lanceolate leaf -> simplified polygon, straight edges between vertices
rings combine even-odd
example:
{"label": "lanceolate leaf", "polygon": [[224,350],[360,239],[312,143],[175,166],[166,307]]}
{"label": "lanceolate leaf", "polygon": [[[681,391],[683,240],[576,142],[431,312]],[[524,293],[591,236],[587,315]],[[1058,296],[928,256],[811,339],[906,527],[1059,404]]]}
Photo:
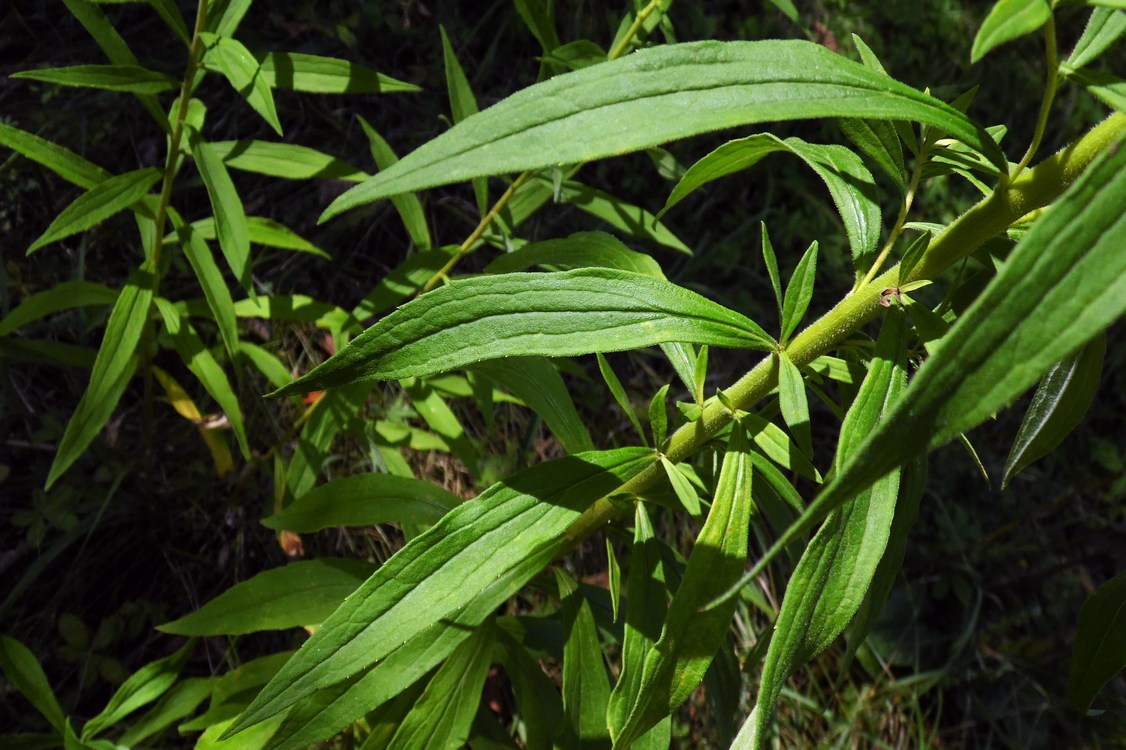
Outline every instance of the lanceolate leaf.
{"label": "lanceolate leaf", "polygon": [[[413,193],[404,193],[391,198],[392,202],[413,242],[418,249],[425,252],[431,250],[432,242],[423,207],[417,195]],[[371,153],[379,169],[386,169],[398,161],[398,157],[391,147],[373,127],[363,117],[357,117],[368,139]]]}
{"label": "lanceolate leaf", "polygon": [[231,587],[190,614],[157,627],[163,632],[182,635],[203,636],[236,635],[267,630],[276,630],[319,624],[375,570],[372,564],[357,560],[326,558],[293,562],[283,567],[267,570]]}
{"label": "lanceolate leaf", "polygon": [[149,314],[156,277],[146,265],[134,272],[119,296],[107,322],[103,340],[92,369],[89,386],[83,395],[75,412],[68,423],[46,481],[46,488],[50,487],[90,444],[111,416],[132,374],[136,361],[134,356]]}
{"label": "lanceolate leaf", "polygon": [[657,455],[642,449],[625,449],[563,458],[521,472],[446,515],[436,526],[408,543],[336,611],[266,687],[235,725],[236,731],[269,718],[316,691],[338,683],[388,655],[412,637],[470,605],[481,608],[498,606],[568,545],[564,532],[588,505],[652,464]]}
{"label": "lanceolate leaf", "polygon": [[483,176],[577,163],[638,150],[701,133],[758,122],[826,117],[914,120],[930,124],[989,154],[998,165],[1005,165],[1004,157],[989,136],[950,106],[808,41],[765,41],[757,42],[700,42],[663,46],[556,77],[526,89],[462,123],[336,200],[322,218],[386,196]]}
{"label": "lanceolate leaf", "polygon": [[818,242],[814,241],[798,263],[787,285],[782,309],[780,341],[785,342],[801,323],[812,297],[817,265]]}
{"label": "lanceolate leaf", "polygon": [[0,320],[0,336],[6,336],[23,326],[56,312],[86,306],[112,305],[118,297],[118,291],[94,282],[77,280],[62,282],[49,289],[30,296]]}
{"label": "lanceolate leaf", "polygon": [[372,326],[329,360],[288,387],[274,393],[278,396],[353,382],[428,375],[507,356],[565,356],[630,349],[670,341],[712,344],[733,347],[769,347],[769,338],[753,321],[694,293],[663,280],[611,269],[581,269],[559,273],[494,275],[459,280],[417,298]]}
{"label": "lanceolate leaf", "polygon": [[205,33],[200,37],[208,47],[204,60],[205,65],[222,73],[228,80],[232,86],[266,121],[278,135],[282,135],[282,129],[278,119],[271,91],[267,81],[260,71],[259,63],[242,43],[232,38]]}
{"label": "lanceolate leaf", "polygon": [[263,525],[273,529],[309,533],[338,526],[373,526],[381,523],[394,522],[404,524],[432,524],[461,503],[460,498],[428,481],[385,474],[370,473],[340,478],[306,492],[279,512],[262,520]]}
{"label": "lanceolate leaf", "polygon": [[683,577],[671,602],[660,638],[647,654],[636,700],[625,724],[614,738],[615,747],[625,747],[675,710],[699,684],[729,628],[736,602],[701,613],[700,608],[741,575],[747,554],[748,530],[754,505],[751,494],[751,469],[747,441],[742,429],[736,425],[724,459],[713,502],[706,521],[697,539]]}
{"label": "lanceolate leaf", "polygon": [[144,168],[112,177],[98,184],[82,195],[62,211],[45,231],[28,249],[28,254],[46,245],[87,230],[125,209],[142,198],[161,177],[160,171],[154,168]]}
{"label": "lanceolate leaf", "polygon": [[21,78],[68,86],[85,87],[144,94],[154,94],[176,88],[177,82],[165,75],[136,65],[82,65],[62,68],[48,68],[12,73],[11,78]]}
{"label": "lanceolate leaf", "polygon": [[0,667],[11,686],[21,693],[48,721],[57,732],[62,732],[66,717],[53,692],[39,662],[31,651],[19,641],[7,636],[0,636]]}
{"label": "lanceolate leaf", "polygon": [[367,177],[366,173],[340,159],[305,146],[256,140],[210,142],[209,146],[229,168],[287,179],[337,179],[349,181],[358,181]]}
{"label": "lanceolate leaf", "polygon": [[1077,69],[1085,66],[1101,56],[1126,30],[1126,12],[1104,7],[1097,7],[1092,10],[1090,18],[1082,36],[1077,43],[1072,53],[1068,58],[1067,63]]}
{"label": "lanceolate leaf", "polygon": [[[764,669],[754,710],[740,734],[749,738],[749,748],[762,747],[777,698],[786,680],[796,668],[823,650],[842,632],[860,606],[885,549],[889,537],[899,485],[898,469],[867,489],[830,515],[808,546],[789,581],[764,662]],[[906,383],[905,316],[898,310],[892,310],[886,318],[870,370],[842,424],[836,466],[842,466],[856,446],[875,426],[898,399]]]}
{"label": "lanceolate leaf", "polygon": [[174,685],[182,668],[186,663],[195,645],[194,641],[190,641],[176,652],[164,658],[145,665],[127,679],[115,692],[102,712],[88,721],[82,731],[82,739],[89,739],[112,726],[119,723],[127,716],[143,706],[156,700]]}
{"label": "lanceolate leaf", "polygon": [[177,235],[183,252],[196,275],[229,355],[234,358],[239,348],[239,341],[234,302],[226,283],[207,243],[193,225],[182,225],[177,228]]}
{"label": "lanceolate leaf", "polygon": [[997,46],[1035,31],[1051,18],[1051,8],[1047,0],[998,0],[982,24],[974,40],[971,55],[971,62],[976,62]]}
{"label": "lanceolate leaf", "polygon": [[566,238],[547,240],[530,244],[518,250],[499,256],[486,267],[485,272],[496,274],[523,271],[534,266],[555,267],[566,269],[582,267],[604,267],[644,274],[657,278],[665,278],[660,266],[652,257],[632,250],[612,235],[602,232],[578,232]]}
{"label": "lanceolate leaf", "polygon": [[0,122],[0,143],[43,165],[68,181],[81,187],[90,189],[112,177],[109,172],[79,156],[64,147],[22,130]]}
{"label": "lanceolate leaf", "polygon": [[912,457],[948,441],[987,419],[1029,387],[1040,375],[1126,312],[1126,259],[1117,240],[1126,229],[1126,149],[1118,147],[1101,156],[1027,233],[977,300],[962,316],[919,370],[900,403],[852,455],[833,480],[749,572],[748,577],[756,576],[779,552],[849,498]]}
{"label": "lanceolate leaf", "polygon": [[1073,706],[1081,711],[1087,711],[1098,692],[1109,680],[1126,667],[1126,571],[1102,585],[1084,604],[1079,615],[1078,631],[1071,662],[1068,685],[1069,697]]}
{"label": "lanceolate leaf", "polygon": [[344,60],[329,57],[289,52],[272,52],[259,57],[261,74],[272,88],[324,94],[415,92],[422,90],[417,86],[397,80],[360,65]]}
{"label": "lanceolate leaf", "polygon": [[591,606],[573,579],[564,570],[553,569],[559,591],[564,634],[562,689],[564,711],[569,724],[583,745],[595,745],[609,740],[606,718],[610,689]]}
{"label": "lanceolate leaf", "polygon": [[213,211],[220,246],[235,276],[245,288],[249,286],[249,235],[242,201],[217,151],[200,137],[193,134],[191,141],[191,153],[206,187]]}
{"label": "lanceolate leaf", "polygon": [[1005,465],[1002,486],[1006,486],[1010,479],[1031,463],[1053,451],[1083,418],[1098,388],[1106,346],[1105,336],[1100,334],[1074,354],[1057,363],[1044,375],[1021,424]]}

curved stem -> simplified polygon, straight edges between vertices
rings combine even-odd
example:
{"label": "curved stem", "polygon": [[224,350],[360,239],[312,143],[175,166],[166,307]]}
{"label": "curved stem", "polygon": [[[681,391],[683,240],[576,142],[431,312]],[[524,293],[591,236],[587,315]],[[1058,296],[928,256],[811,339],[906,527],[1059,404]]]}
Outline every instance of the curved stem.
{"label": "curved stem", "polygon": [[921,178],[922,170],[927,160],[928,148],[924,142],[917,158],[910,182],[894,226],[882,250],[864,276],[856,285],[853,291],[865,286],[870,283],[884,263],[902,232],[908,214],[913,203]]}
{"label": "curved stem", "polygon": [[1046,127],[1048,117],[1058,85],[1059,76],[1058,67],[1058,55],[1054,19],[1050,17],[1045,26],[1046,61],[1047,65],[1045,89],[1032,140],[1025,154],[1011,175],[1011,179],[1016,179],[1031,161],[1040,146]]}

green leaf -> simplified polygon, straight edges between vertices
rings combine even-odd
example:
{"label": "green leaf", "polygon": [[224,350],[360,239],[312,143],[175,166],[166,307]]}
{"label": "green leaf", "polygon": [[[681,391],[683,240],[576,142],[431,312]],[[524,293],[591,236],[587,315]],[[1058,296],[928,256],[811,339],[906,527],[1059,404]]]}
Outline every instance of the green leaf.
{"label": "green leaf", "polygon": [[329,57],[289,52],[272,52],[258,56],[261,74],[271,88],[323,94],[419,92],[422,88],[378,73],[373,70],[348,61]]}
{"label": "green leaf", "polygon": [[868,262],[877,249],[881,227],[881,220],[873,177],[858,156],[843,146],[810,144],[798,138],[781,139],[768,132],[729,142],[716,149],[690,167],[667,200],[662,214],[699,187],[721,177],[750,168],[769,154],[780,151],[791,153],[801,159],[823,179],[843,220],[855,261],[861,266]]}
{"label": "green leaf", "polygon": [[[432,249],[433,245],[422,204],[417,195],[413,193],[406,193],[391,197],[391,201],[403,222],[412,241],[419,250],[424,252]],[[370,150],[379,170],[386,169],[398,161],[398,157],[387,142],[379,134],[363,117],[357,117],[369,141]]]}
{"label": "green leaf", "polygon": [[190,641],[177,651],[167,657],[146,664],[129,677],[115,692],[102,712],[88,721],[83,727],[82,737],[85,741],[118,724],[127,716],[142,707],[156,700],[167,692],[177,681],[179,674],[195,647],[195,641]]}
{"label": "green leaf", "polygon": [[696,489],[682,472],[670,461],[662,455],[661,460],[662,466],[677,498],[688,513],[695,518],[699,518],[702,514],[702,507]]}
{"label": "green leaf", "polygon": [[915,239],[904,253],[899,268],[899,279],[905,279],[909,278],[929,246],[932,235],[930,231],[923,231],[918,238]]}
{"label": "green leaf", "polygon": [[812,296],[816,273],[818,244],[815,240],[807,250],[797,265],[787,285],[782,310],[780,341],[786,342],[802,321]]}
{"label": "green leaf", "polygon": [[30,133],[0,122],[0,144],[5,146],[41,164],[56,173],[64,179],[83,188],[90,189],[111,178],[112,174],[81,157],[64,147]]}
{"label": "green leaf", "polygon": [[155,298],[155,303],[174,346],[184,363],[222,409],[235,435],[244,458],[249,459],[251,454],[245,430],[240,403],[223,370],[186,317],[169,302],[161,298]]}
{"label": "green leaf", "polygon": [[262,520],[262,524],[272,529],[308,533],[340,526],[364,527],[390,522],[405,524],[432,524],[461,503],[460,498],[428,481],[382,474],[371,473],[340,478],[306,492],[280,511]]}
{"label": "green leaf", "polygon": [[191,677],[181,680],[162,696],[157,705],[131,723],[128,729],[118,739],[119,744],[126,747],[133,747],[154,736],[194,713],[197,709],[212,693],[216,680],[212,678]]}
{"label": "green leaf", "polygon": [[1121,112],[1126,112],[1126,80],[1103,71],[1089,70],[1073,70],[1064,63],[1060,69],[1071,81],[1081,86],[1108,106]]}
{"label": "green leaf", "polygon": [[1083,605],[1079,615],[1078,631],[1071,661],[1068,683],[1068,693],[1071,704],[1082,712],[1086,712],[1101,688],[1112,678],[1126,667],[1126,573],[1121,573],[1099,587]]}
{"label": "green leaf", "polygon": [[147,264],[132,273],[114,305],[106,325],[104,336],[91,372],[89,384],[66,428],[44,486],[49,489],[91,443],[111,416],[132,375],[136,362],[135,356],[150,310],[156,278]]}
{"label": "green leaf", "polygon": [[38,661],[32,652],[20,642],[8,636],[0,636],[0,668],[11,685],[28,699],[31,703],[48,721],[55,730],[61,734],[64,728],[66,717],[56,698]]}
{"label": "green leaf", "polygon": [[[516,640],[501,629],[498,641],[501,647],[500,659],[511,682],[521,717],[526,725],[526,750],[552,750],[556,746],[570,747],[578,743],[564,717],[561,695],[544,673],[540,665]],[[556,738],[566,731],[561,743],[555,743]]]}
{"label": "green leaf", "polygon": [[234,302],[226,283],[207,243],[201,234],[194,229],[194,225],[180,224],[176,231],[182,251],[189,262],[199,282],[228,353],[233,359],[239,349],[239,339]]}
{"label": "green leaf", "polygon": [[806,456],[780,427],[757,414],[740,412],[744,427],[750,432],[754,442],[764,454],[781,467],[798,473],[820,484],[822,477]]}
{"label": "green leaf", "polygon": [[447,514],[439,523],[404,546],[329,618],[241,716],[231,733],[267,719],[318,690],[338,683],[388,655],[420,632],[469,605],[478,609],[482,618],[511,595],[569,544],[564,532],[590,504],[651,465],[657,456],[644,449],[626,449],[561,458],[526,470],[493,487]]}
{"label": "green leaf", "polygon": [[779,269],[776,255],[768,234],[766,224],[761,222],[762,251],[764,262],[776,299],[777,307],[780,320],[783,314],[783,300]]}
{"label": "green leaf", "polygon": [[552,3],[548,0],[514,0],[517,11],[528,28],[539,42],[544,52],[549,53],[561,44],[554,22]]}
{"label": "green leaf", "polygon": [[[331,261],[331,255],[302,237],[284,225],[271,219],[254,216],[246,216],[246,223],[250,243],[308,253]],[[216,224],[214,216],[191,223],[192,230],[204,240],[213,240],[217,238]]]}
{"label": "green leaf", "polygon": [[[691,249],[652,213],[603,191],[592,188],[574,180],[564,180],[559,187],[560,200],[596,217],[622,232],[686,254],[691,254]],[[531,180],[547,183],[547,178],[538,175]]]}
{"label": "green leaf", "polygon": [[207,18],[207,31],[223,36],[230,37],[234,35],[238,27],[248,10],[253,0],[217,0],[209,6]]}
{"label": "green leaf", "polygon": [[1051,19],[1051,8],[1047,0],[999,0],[993,6],[975,37],[971,52],[971,62],[975,63],[997,46],[1034,32]]}
{"label": "green leaf", "polygon": [[160,171],[154,168],[145,168],[111,177],[88,190],[62,211],[45,231],[28,249],[28,255],[46,245],[87,230],[125,209],[142,198],[161,177]]}
{"label": "green leaf", "polygon": [[426,423],[430,430],[444,440],[453,454],[459,458],[474,482],[480,477],[481,459],[479,452],[467,435],[460,421],[444,400],[442,396],[424,382],[415,382],[406,386],[406,392],[414,408]]}
{"label": "green leaf", "polygon": [[403,300],[419,292],[426,281],[439,271],[453,256],[445,250],[437,250],[420,252],[409,257],[389,272],[354,308],[352,315],[359,320],[370,318],[396,305]]}
{"label": "green leaf", "polygon": [[[826,648],[844,630],[860,606],[887,545],[894,516],[900,476],[897,469],[832,513],[810,542],[789,581],[768,648],[755,707],[740,733],[751,748],[762,747],[776,701],[786,680],[800,666]],[[891,311],[885,321],[868,374],[843,421],[835,464],[840,469],[866,435],[881,422],[899,397],[906,385],[906,344],[904,316],[898,311]]]}
{"label": "green leaf", "polygon": [[58,85],[93,88],[142,94],[154,94],[177,88],[179,84],[171,78],[163,74],[135,65],[83,65],[60,68],[45,68],[14,73],[11,78],[34,80]]}
{"label": "green leaf", "polygon": [[481,362],[472,366],[472,371],[482,374],[509,391],[540,416],[568,453],[575,454],[595,449],[594,444],[561,376],[548,359],[539,357],[512,357],[502,360]]}
{"label": "green leaf", "polygon": [[808,403],[805,391],[805,384],[801,373],[784,350],[779,353],[779,405],[784,420],[799,447],[806,456],[813,456],[811,430]]}
{"label": "green leaf", "polygon": [[238,635],[269,630],[280,630],[320,624],[376,569],[374,565],[359,560],[322,558],[293,562],[281,567],[267,570],[231,587],[190,614],[157,627],[162,632],[180,635],[200,636]]}
{"label": "green leaf", "polygon": [[232,271],[244,288],[249,288],[249,233],[242,201],[217,150],[194,133],[190,139],[192,156],[206,187],[215,220],[216,229],[221,249]]}
{"label": "green leaf", "polygon": [[265,121],[281,136],[282,131],[270,87],[264,75],[261,74],[259,63],[251,53],[241,42],[227,36],[218,36],[204,32],[199,39],[208,47],[202,62],[210,70],[216,70],[226,77],[230,84]]}
{"label": "green leaf", "polygon": [[48,289],[30,296],[0,320],[0,336],[5,336],[30,323],[57,312],[79,307],[111,305],[117,300],[119,294],[117,290],[89,281],[76,280],[61,282]]}
{"label": "green leaf", "polygon": [[604,743],[610,738],[605,718],[610,694],[610,689],[591,606],[573,579],[558,567],[553,569],[560,596],[564,635],[562,690],[564,711],[568,723],[583,745]]}
{"label": "green leaf", "polygon": [[653,436],[653,445],[659,449],[664,444],[668,426],[667,406],[666,401],[670,385],[666,384],[659,389],[650,402],[648,413],[650,425]]}
{"label": "green leaf", "polygon": [[308,147],[298,145],[257,140],[209,142],[209,146],[228,168],[287,179],[323,179],[353,181],[359,181],[369,176],[364,172],[342,160]]}
{"label": "green leaf", "polygon": [[320,474],[334,439],[365,402],[371,390],[371,384],[359,384],[329,390],[318,399],[299,436],[296,448],[280,488],[276,488],[283,505],[311,490]]}
{"label": "green leaf", "polygon": [[495,274],[519,272],[535,266],[566,268],[601,267],[633,272],[663,279],[664,275],[658,263],[650,256],[632,250],[612,235],[602,232],[578,232],[565,238],[548,240],[529,244],[518,250],[499,256],[484,269],[484,273]]}
{"label": "green leaf", "polygon": [[615,401],[633,426],[642,443],[647,446],[647,440],[636,413],[624,388],[609,362],[601,353],[596,353],[597,360],[600,372]]}
{"label": "green leaf", "polygon": [[748,551],[748,530],[752,515],[751,468],[746,437],[737,424],[723,461],[711,509],[694,546],[682,579],[671,601],[659,640],[647,654],[636,700],[624,725],[614,739],[615,747],[626,747],[673,711],[686,700],[702,679],[731,624],[735,602],[703,612],[699,608],[740,577]]}
{"label": "green leaf", "polygon": [[942,102],[848,60],[810,41],[762,41],[758,42],[700,42],[661,46],[560,76],[524,89],[459,125],[338,198],[324,213],[322,220],[359,205],[399,193],[463,181],[475,177],[574,164],[643,149],[701,133],[760,122],[827,117],[914,120],[930,124],[988,153],[998,165],[1005,165],[1004,157],[992,139],[963,115]]}
{"label": "green leaf", "polygon": [[188,28],[183,16],[174,0],[147,0],[148,3],[167,25],[186,45],[190,45],[190,40]]}
{"label": "green leaf", "polygon": [[[837,121],[843,133],[884,171],[893,181],[901,194],[905,193],[907,188],[907,177],[900,138],[893,123],[883,121],[847,118]],[[876,73],[886,75],[886,71],[876,55],[866,43],[854,33],[852,39],[864,66]]]}
{"label": "green leaf", "polygon": [[1102,55],[1126,30],[1126,13],[1106,7],[1097,7],[1093,10],[1081,37],[1067,60],[1068,64],[1076,69],[1084,67]]}
{"label": "green leaf", "polygon": [[469,736],[472,722],[481,701],[481,692],[489,670],[495,637],[495,626],[492,619],[487,619],[471,637],[457,648],[429,682],[421,697],[416,701],[387,746],[389,750],[457,750],[463,747]]}
{"label": "green leaf", "polygon": [[369,328],[333,357],[291,385],[272,394],[279,396],[353,382],[434,374],[486,360],[512,356],[568,356],[588,353],[617,351],[670,341],[767,348],[770,339],[754,322],[699,295],[665,281],[631,273],[606,269],[580,269],[562,273],[510,274],[461,279],[416,298]]}
{"label": "green leaf", "polygon": [[1077,352],[1052,366],[1043,377],[1026,412],[1005,464],[1002,486],[1003,490],[1012,478],[1030,464],[1051,452],[1074,430],[1086,413],[1098,388],[1106,346],[1105,335],[1099,334]]}

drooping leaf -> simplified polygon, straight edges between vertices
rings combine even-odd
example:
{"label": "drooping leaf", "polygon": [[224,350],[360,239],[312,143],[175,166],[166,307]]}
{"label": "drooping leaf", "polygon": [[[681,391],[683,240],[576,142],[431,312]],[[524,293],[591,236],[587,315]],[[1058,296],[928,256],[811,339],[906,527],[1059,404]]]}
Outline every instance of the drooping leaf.
{"label": "drooping leaf", "polygon": [[460,498],[430,482],[385,474],[370,473],[339,478],[306,492],[279,512],[262,520],[262,524],[272,529],[308,533],[338,526],[362,527],[391,522],[403,524],[432,524],[461,503]]}
{"label": "drooping leaf", "polygon": [[366,173],[341,159],[308,147],[299,145],[258,140],[210,141],[209,146],[228,168],[287,179],[321,179],[357,181],[367,177]]}
{"label": "drooping leaf", "polygon": [[323,94],[419,92],[421,88],[413,84],[402,82],[350,61],[335,58],[291,52],[271,52],[257,57],[260,64],[260,72],[271,88]]}
{"label": "drooping leaf", "polygon": [[318,690],[340,682],[381,659],[423,630],[471,605],[487,612],[505,600],[560,552],[567,543],[564,532],[588,505],[654,463],[656,455],[643,449],[624,449],[559,459],[526,470],[493,487],[446,515],[439,523],[407,544],[352,595],[323,625],[242,714],[231,733],[269,718]]}
{"label": "drooping leaf", "polygon": [[705,132],[757,122],[825,117],[915,120],[930,124],[990,154],[997,164],[1004,165],[1004,157],[988,136],[953,108],[911,88],[847,60],[814,43],[801,41],[763,41],[759,42],[701,42],[663,46],[559,76],[523,90],[442,135],[337,199],[321,218],[391,195],[489,175],[578,163],[642,149]]}
{"label": "drooping leaf", "polygon": [[610,688],[590,602],[585,599],[580,588],[568,574],[558,568],[552,568],[560,594],[564,636],[562,692],[565,717],[581,744],[596,746],[604,743],[610,738],[605,719],[610,692]]}
{"label": "drooping leaf", "polygon": [[767,347],[770,339],[753,321],[681,287],[643,275],[607,269],[580,269],[561,273],[495,275],[458,280],[419,297],[378,322],[318,368],[273,395],[279,396],[351,382],[434,374],[486,360],[514,356],[563,356],[628,349],[669,341],[684,341],[724,346]]}
{"label": "drooping leaf", "polygon": [[1101,688],[1113,677],[1126,667],[1126,572],[1119,574],[1101,586],[1084,604],[1079,614],[1078,629],[1069,672],[1068,691],[1070,702],[1078,710],[1086,712]]}
{"label": "drooping leaf", "polygon": [[192,156],[206,187],[215,220],[216,229],[221,249],[233,273],[244,287],[249,287],[249,233],[242,201],[217,150],[194,133],[190,139]]}
{"label": "drooping leaf", "polygon": [[44,68],[13,73],[10,77],[44,82],[67,86],[84,87],[143,94],[154,94],[173,89],[179,86],[177,82],[164,74],[149,70],[138,65],[126,65],[83,65],[59,68]]}
{"label": "drooping leaf", "polygon": [[0,143],[48,168],[66,180],[83,188],[90,189],[111,178],[112,174],[64,147],[35,135],[0,122]]}
{"label": "drooping leaf", "polygon": [[229,355],[234,358],[239,347],[239,340],[234,301],[209,246],[201,234],[194,229],[194,225],[180,225],[176,231],[182,251],[189,262],[198,280]]}
{"label": "drooping leaf", "polygon": [[119,723],[127,716],[142,707],[156,700],[165,693],[175,684],[195,645],[195,641],[189,641],[175,653],[145,665],[135,672],[118,687],[102,712],[88,721],[83,727],[82,738],[89,739]]}
{"label": "drooping leaf", "polygon": [[203,60],[204,67],[220,72],[253,109],[281,136],[282,132],[271,90],[265,76],[261,74],[259,63],[248,49],[236,39],[226,36],[219,36],[205,32],[199,39],[208,47]]}
{"label": "drooping leaf", "polygon": [[701,613],[700,608],[741,576],[747,553],[748,533],[753,507],[751,492],[751,469],[746,438],[741,428],[736,425],[723,462],[711,509],[694,546],[683,577],[671,601],[659,640],[648,652],[634,703],[624,725],[614,739],[615,747],[625,747],[672,713],[688,697],[702,679],[730,625],[736,602]]}
{"label": "drooping leaf", "polygon": [[28,249],[28,255],[46,245],[90,229],[140,200],[161,178],[161,172],[154,168],[146,168],[111,177],[90,189],[65,208],[44,232]]}
{"label": "drooping leaf", "polygon": [[359,560],[322,558],[292,562],[282,567],[269,569],[231,587],[192,613],[157,627],[162,632],[181,635],[202,636],[237,635],[268,630],[279,630],[317,624],[324,621],[375,569],[374,565]]}
{"label": "drooping leaf", "polygon": [[45,484],[48,489],[86,449],[109,419],[128,383],[136,363],[135,354],[150,311],[155,283],[155,275],[146,264],[132,274],[114,305],[106,325],[104,336],[92,369],[89,384],[67,426],[59,445]]}
{"label": "drooping leaf", "polygon": [[44,716],[57,733],[61,733],[67,718],[58,702],[43,670],[33,653],[20,642],[8,636],[0,636],[0,668],[11,685],[18,691]]}
{"label": "drooping leaf", "polygon": [[0,320],[0,336],[6,336],[23,326],[57,312],[78,307],[112,305],[118,298],[118,291],[94,282],[76,280],[60,282],[51,288],[30,296]]}
{"label": "drooping leaf", "polygon": [[1017,474],[1031,463],[1053,451],[1084,417],[1098,387],[1106,348],[1106,336],[1099,334],[1074,354],[1053,365],[1043,377],[1026,412],[1005,464],[1002,488]]}
{"label": "drooping leaf", "polygon": [[[425,252],[431,250],[433,245],[422,204],[417,195],[413,193],[405,193],[390,198],[415,246],[421,251]],[[398,161],[398,157],[387,142],[380,135],[363,117],[357,117],[369,141],[370,150],[379,169],[386,169]]]}
{"label": "drooping leaf", "polygon": [[971,52],[971,62],[975,63],[993,49],[1000,45],[1036,31],[1051,18],[1051,8],[1047,0],[998,0],[993,6],[975,37]]}

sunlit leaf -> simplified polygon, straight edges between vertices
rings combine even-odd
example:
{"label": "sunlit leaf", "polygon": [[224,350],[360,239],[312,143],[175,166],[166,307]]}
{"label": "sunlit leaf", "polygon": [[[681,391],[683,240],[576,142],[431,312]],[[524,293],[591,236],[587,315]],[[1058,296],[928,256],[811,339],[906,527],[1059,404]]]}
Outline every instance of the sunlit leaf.
{"label": "sunlit leaf", "polygon": [[166,75],[135,65],[79,65],[60,68],[45,68],[14,73],[9,77],[32,80],[66,86],[93,88],[142,94],[154,94],[176,88],[178,83]]}
{"label": "sunlit leaf", "polygon": [[161,172],[154,168],[146,168],[114,176],[93,187],[60,212],[56,218],[40,237],[36,239],[28,249],[28,254],[44,246],[89,229],[132,205],[143,197],[161,178]]}
{"label": "sunlit leaf", "polygon": [[1051,8],[1047,0],[999,0],[994,5],[983,22],[974,40],[971,52],[971,62],[976,62],[993,49],[1000,45],[1036,31],[1051,18]]}

